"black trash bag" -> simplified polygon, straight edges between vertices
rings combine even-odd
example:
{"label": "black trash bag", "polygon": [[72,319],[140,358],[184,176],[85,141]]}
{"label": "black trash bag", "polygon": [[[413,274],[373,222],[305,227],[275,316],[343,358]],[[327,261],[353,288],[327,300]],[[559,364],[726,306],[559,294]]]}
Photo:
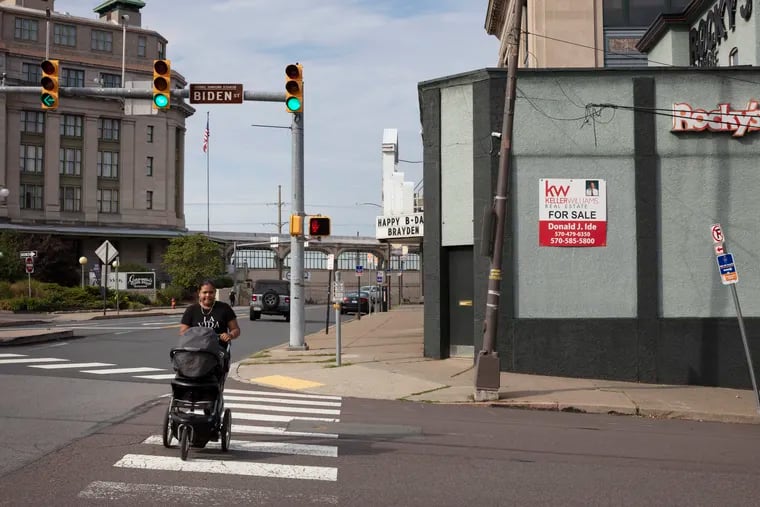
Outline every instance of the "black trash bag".
{"label": "black trash bag", "polygon": [[171,350],[170,355],[175,372],[183,377],[192,378],[198,378],[217,373],[223,368],[225,353],[220,344],[216,333],[210,328],[196,326],[188,329],[179,339],[177,347]]}

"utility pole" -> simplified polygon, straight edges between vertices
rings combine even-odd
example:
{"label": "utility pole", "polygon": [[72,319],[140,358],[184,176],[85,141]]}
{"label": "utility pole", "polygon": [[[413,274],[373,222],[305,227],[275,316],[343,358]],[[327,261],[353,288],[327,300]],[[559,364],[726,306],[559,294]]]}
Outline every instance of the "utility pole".
{"label": "utility pole", "polygon": [[[299,235],[291,236],[291,308],[289,349],[308,350],[305,340],[304,264],[304,235]],[[292,139],[292,215],[297,216],[300,220],[304,220],[304,144],[303,113],[295,112],[293,116],[291,129]]]}
{"label": "utility pole", "polygon": [[507,79],[501,139],[499,167],[496,190],[493,203],[493,211],[495,218],[494,245],[491,257],[486,304],[484,335],[482,349],[478,354],[475,375],[475,401],[481,401],[497,399],[500,386],[500,372],[499,357],[495,349],[500,304],[503,249],[509,181],[510,161],[513,136],[513,127],[517,68],[523,0],[512,0],[512,16],[509,30]]}

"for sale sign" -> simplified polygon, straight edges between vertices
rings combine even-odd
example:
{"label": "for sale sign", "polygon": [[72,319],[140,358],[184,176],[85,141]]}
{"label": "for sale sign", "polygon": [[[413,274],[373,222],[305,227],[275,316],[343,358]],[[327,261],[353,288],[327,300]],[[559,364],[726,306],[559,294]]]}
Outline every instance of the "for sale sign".
{"label": "for sale sign", "polygon": [[562,247],[593,247],[606,246],[606,181],[601,179],[548,179],[541,178],[539,182],[539,246]]}

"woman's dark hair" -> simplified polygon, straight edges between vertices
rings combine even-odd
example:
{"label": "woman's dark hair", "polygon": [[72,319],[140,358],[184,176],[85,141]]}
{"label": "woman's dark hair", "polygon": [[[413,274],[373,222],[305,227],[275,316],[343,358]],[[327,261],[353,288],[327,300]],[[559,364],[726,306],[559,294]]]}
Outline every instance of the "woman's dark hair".
{"label": "woman's dark hair", "polygon": [[204,285],[210,285],[213,289],[217,289],[216,285],[213,280],[207,279],[200,282],[197,287],[197,291],[200,291]]}

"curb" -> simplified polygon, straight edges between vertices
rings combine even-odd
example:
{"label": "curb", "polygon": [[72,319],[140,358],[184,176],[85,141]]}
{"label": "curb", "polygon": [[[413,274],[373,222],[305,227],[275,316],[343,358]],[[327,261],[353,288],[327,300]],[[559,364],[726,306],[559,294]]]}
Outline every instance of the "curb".
{"label": "curb", "polygon": [[0,341],[0,347],[32,344],[49,342],[64,339],[75,338],[73,330],[64,330],[57,332],[33,335],[21,336],[5,341]]}

